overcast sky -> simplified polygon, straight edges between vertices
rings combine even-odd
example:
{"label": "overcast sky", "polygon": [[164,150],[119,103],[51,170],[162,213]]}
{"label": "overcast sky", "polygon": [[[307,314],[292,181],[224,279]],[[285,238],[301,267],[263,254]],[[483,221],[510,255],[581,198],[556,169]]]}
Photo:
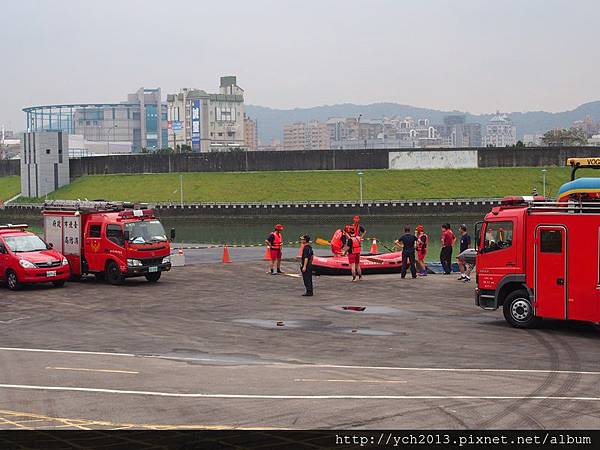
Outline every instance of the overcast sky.
{"label": "overcast sky", "polygon": [[599,0],[364,0],[289,0],[204,1],[164,0],[2,0],[0,7],[0,123],[17,130],[24,127],[24,106],[54,103],[120,101],[141,86],[163,88],[163,96],[187,86],[216,92],[220,75],[236,75],[248,103],[278,108],[304,107],[348,102],[364,104],[387,101],[426,107],[474,112],[546,110],[559,111],[573,108],[582,103],[600,99],[600,30],[594,22],[600,15]]}

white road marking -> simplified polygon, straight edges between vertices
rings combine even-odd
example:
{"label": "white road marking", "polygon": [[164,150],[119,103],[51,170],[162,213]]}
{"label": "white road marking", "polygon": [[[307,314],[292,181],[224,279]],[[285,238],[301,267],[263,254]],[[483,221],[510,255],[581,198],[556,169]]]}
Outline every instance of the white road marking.
{"label": "white road marking", "polygon": [[139,374],[139,372],[135,371],[118,370],[112,369],[94,369],[84,368],[62,367],[55,367],[49,366],[45,369],[54,370],[79,371],[94,372],[108,373],[129,374]]}
{"label": "white road marking", "polygon": [[348,383],[388,383],[392,384],[397,383],[407,383],[407,380],[363,380],[341,379],[294,379],[295,382],[325,382]]}
{"label": "white road marking", "polygon": [[286,276],[297,278],[301,278],[301,275],[295,274],[285,273]]}
{"label": "white road marking", "polygon": [[[266,366],[271,367],[289,369],[302,369],[323,368],[359,370],[404,371],[427,372],[500,373],[527,373],[550,374],[570,374],[600,376],[600,371],[585,371],[563,370],[541,369],[513,369],[491,368],[450,368],[428,367],[410,367],[376,366],[340,365],[328,364],[312,364],[278,363],[274,362],[255,366],[260,368]],[[83,351],[48,349],[0,347],[0,351],[31,352],[106,356],[119,357],[129,357],[154,359],[190,361],[221,362],[230,362],[229,360],[216,358],[208,358],[180,357],[176,355],[151,355],[135,354],[129,353]]]}
{"label": "white road marking", "polygon": [[0,389],[42,390],[47,391],[57,391],[80,392],[115,394],[163,397],[192,398],[223,399],[263,399],[286,400],[357,400],[361,399],[368,400],[444,400],[448,399],[461,400],[544,400],[567,401],[591,401],[596,402],[600,401],[600,397],[541,396],[514,395],[510,396],[476,395],[352,395],[288,395],[266,394],[222,394],[186,393],[112,389],[83,387],[61,386],[47,386],[4,384],[0,384]]}

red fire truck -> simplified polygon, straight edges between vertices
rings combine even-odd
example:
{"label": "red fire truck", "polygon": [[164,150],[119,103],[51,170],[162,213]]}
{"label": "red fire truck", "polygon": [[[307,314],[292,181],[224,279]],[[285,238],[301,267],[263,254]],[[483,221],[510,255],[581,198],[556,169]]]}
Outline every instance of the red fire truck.
{"label": "red fire truck", "polygon": [[[43,212],[45,240],[53,245],[55,249],[63,253],[69,261],[73,278],[77,279],[86,274],[93,274],[100,279],[105,279],[112,284],[121,284],[125,278],[143,276],[150,282],[157,282],[163,272],[171,270],[170,253],[170,244],[162,225],[152,210],[143,204],[139,205],[122,202],[88,201],[57,201],[46,201]],[[175,239],[175,230],[172,228],[170,239]]]}
{"label": "red fire truck", "polygon": [[600,203],[596,200],[600,191],[600,178],[581,178],[575,181],[575,170],[583,167],[600,168],[597,159],[569,159],[568,164],[572,166],[571,182],[564,184],[560,191],[558,201],[549,201],[541,197],[505,197],[499,207],[494,207],[477,226],[477,276],[476,305],[489,310],[495,310],[502,307],[505,319],[513,326],[522,328],[534,326],[541,318],[588,321],[595,322],[600,321]]}

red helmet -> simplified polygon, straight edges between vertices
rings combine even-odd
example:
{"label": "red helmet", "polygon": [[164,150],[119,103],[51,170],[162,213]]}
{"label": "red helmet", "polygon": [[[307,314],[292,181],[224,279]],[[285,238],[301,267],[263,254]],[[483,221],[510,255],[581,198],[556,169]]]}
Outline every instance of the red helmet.
{"label": "red helmet", "polygon": [[284,226],[280,224],[276,224],[275,226],[275,230],[276,230],[280,231],[284,229]]}
{"label": "red helmet", "polygon": [[360,221],[360,217],[357,215],[353,217],[353,221],[355,222],[359,222]]}
{"label": "red helmet", "polygon": [[345,225],[344,230],[347,234],[348,233],[351,231],[352,227],[351,225]]}
{"label": "red helmet", "polygon": [[416,227],[416,231],[420,232],[424,232],[424,228],[422,224],[421,226],[420,224]]}

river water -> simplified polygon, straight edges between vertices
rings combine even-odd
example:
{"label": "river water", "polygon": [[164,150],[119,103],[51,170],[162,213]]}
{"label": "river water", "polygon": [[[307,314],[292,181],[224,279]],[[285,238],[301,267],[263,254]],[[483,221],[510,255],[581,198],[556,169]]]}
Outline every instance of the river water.
{"label": "river water", "polygon": [[[196,244],[242,246],[264,245],[264,241],[277,222],[270,218],[204,218],[172,219],[165,217],[161,219],[168,235],[170,227],[176,229],[176,241],[189,244]],[[430,238],[428,260],[435,261],[439,258],[441,224],[449,221],[455,234],[459,235],[458,228],[461,223],[465,223],[469,229],[469,233],[473,236],[475,222],[481,220],[483,216],[461,215],[438,216],[410,217],[363,217],[361,222],[367,230],[368,241],[363,244],[363,251],[369,251],[372,238],[378,238],[380,252],[386,252],[385,246],[392,248],[393,241],[404,234],[404,227],[409,226],[413,231],[418,224],[422,224]],[[317,217],[301,218],[287,217],[279,220],[285,227],[283,234],[286,246],[299,246],[298,239],[301,234],[309,234],[314,241],[318,237],[329,240],[336,229],[352,222],[352,217],[342,218],[338,216],[319,216]],[[31,230],[42,235],[42,220],[28,220]],[[0,217],[0,224],[8,221]],[[458,242],[454,254],[458,253]]]}

